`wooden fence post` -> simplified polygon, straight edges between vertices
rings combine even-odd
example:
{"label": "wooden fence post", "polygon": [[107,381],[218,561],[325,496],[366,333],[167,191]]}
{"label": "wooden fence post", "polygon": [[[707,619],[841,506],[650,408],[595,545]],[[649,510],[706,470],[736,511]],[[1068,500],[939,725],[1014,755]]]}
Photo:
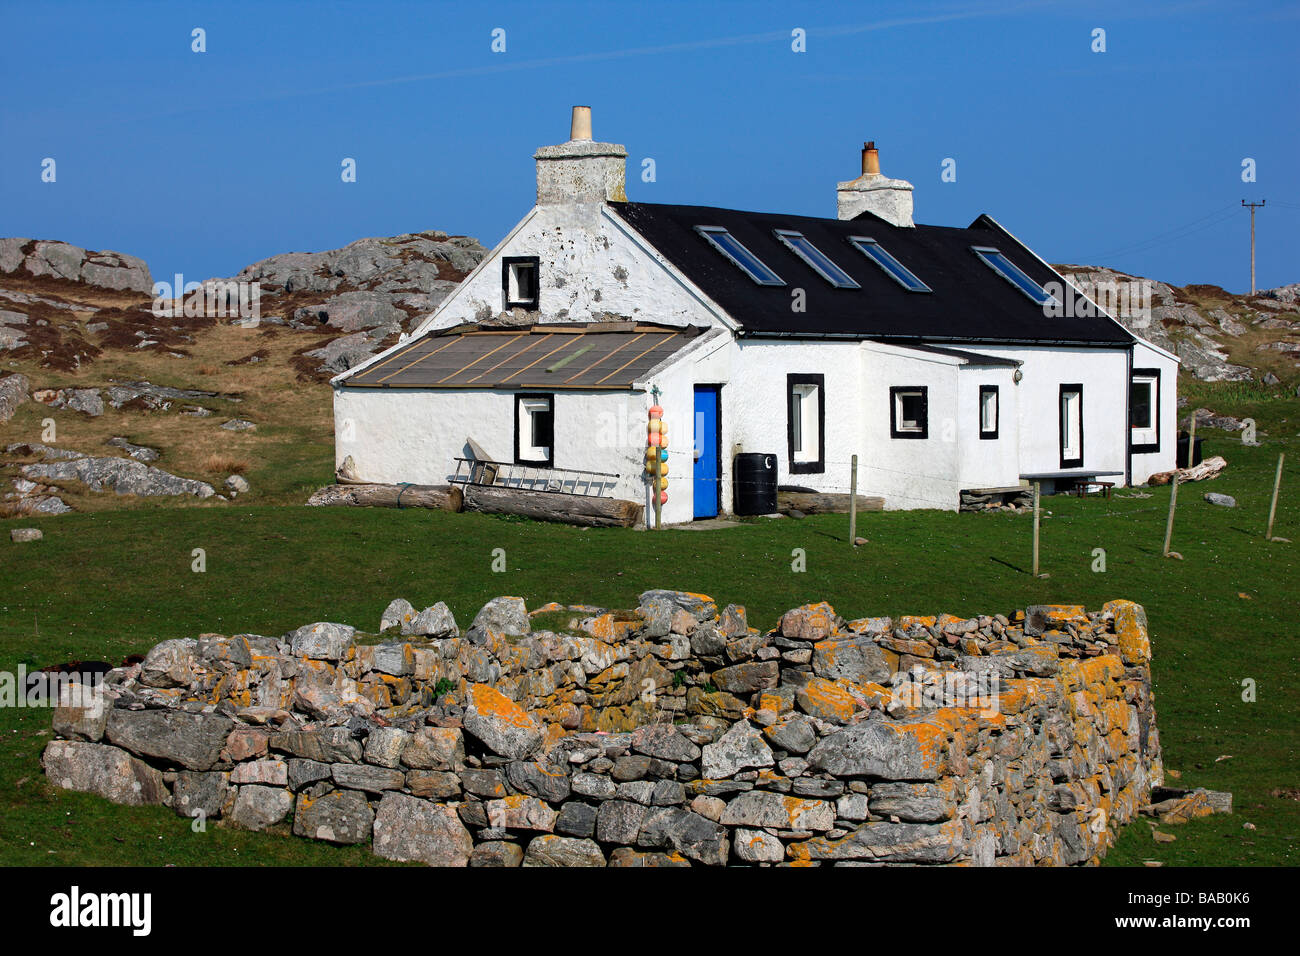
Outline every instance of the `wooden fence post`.
{"label": "wooden fence post", "polygon": [[1273,529],[1285,456],[1283,452],[1279,457],[1276,473],[1274,486],[1270,508],[1266,536],[1266,540],[1273,540]]}
{"label": "wooden fence post", "polygon": [[1179,483],[1179,478],[1176,474],[1171,483],[1171,498],[1166,530],[1162,552],[1162,556],[1169,557],[1176,505],[1177,494]]}
{"label": "wooden fence post", "polygon": [[856,502],[858,457],[855,453],[851,458],[850,512],[849,527],[849,539],[851,546],[856,547],[856,513],[857,509]]}
{"label": "wooden fence post", "polygon": [[1035,481],[1034,486],[1033,538],[1032,567],[1032,574],[1036,579],[1039,575],[1039,563],[1040,507],[1040,483]]}

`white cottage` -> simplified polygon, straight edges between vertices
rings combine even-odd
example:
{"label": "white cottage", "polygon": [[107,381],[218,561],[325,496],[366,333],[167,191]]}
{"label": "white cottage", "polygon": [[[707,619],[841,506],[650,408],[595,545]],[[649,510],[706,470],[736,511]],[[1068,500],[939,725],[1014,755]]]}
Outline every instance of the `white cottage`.
{"label": "white cottage", "polygon": [[959,508],[960,491],[1043,481],[1048,489],[1094,479],[1133,485],[1175,465],[1177,357],[1131,333],[1093,304],[1062,316],[1052,293],[1069,287],[1062,276],[986,214],[964,228],[913,224],[911,183],[882,176],[874,145],[863,148],[861,177],[839,184],[836,219],[626,201],[624,147],[592,141],[589,109],[577,107],[569,142],[537,151],[537,204],[409,339],[333,379],[337,459],[364,481],[443,485],[471,458],[521,467],[567,491],[596,479],[607,494],[649,504],[651,492],[643,473],[646,413],[657,389],[669,438],[667,522],[684,522],[732,510],[735,454],[744,450],[774,457],[779,485],[826,492],[848,491],[850,456],[859,456],[859,493],[882,497],[886,509]]}

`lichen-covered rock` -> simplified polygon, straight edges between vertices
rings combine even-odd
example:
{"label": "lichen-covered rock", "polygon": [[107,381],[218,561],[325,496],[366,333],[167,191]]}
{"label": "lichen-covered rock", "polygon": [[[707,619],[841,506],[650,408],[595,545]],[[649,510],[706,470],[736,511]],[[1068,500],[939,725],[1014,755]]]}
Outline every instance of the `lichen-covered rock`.
{"label": "lichen-covered rock", "polygon": [[193,819],[215,819],[221,816],[232,794],[227,773],[180,771],[177,776],[173,789],[172,809],[180,816]]}
{"label": "lichen-covered rock", "polygon": [[52,740],[42,753],[42,766],[49,780],[55,785],[65,789],[96,794],[115,803],[138,806],[163,803],[167,796],[167,789],[161,773],[118,747],[79,741]]}
{"label": "lichen-covered rock", "polygon": [[524,849],[517,844],[505,841],[490,841],[476,845],[468,861],[469,867],[518,867],[522,865],[524,857]]}
{"label": "lichen-covered rock", "polygon": [[780,620],[779,632],[786,638],[810,642],[822,641],[835,629],[837,617],[833,607],[825,602],[798,607],[786,612]]}
{"label": "lichen-covered rock", "polygon": [[1141,605],[1125,600],[1108,601],[1103,608],[1103,613],[1113,614],[1115,632],[1118,638],[1120,651],[1125,664],[1135,665],[1149,662],[1151,655],[1151,647],[1145,610]]}
{"label": "lichen-covered rock", "polygon": [[821,739],[807,754],[807,760],[812,768],[845,777],[872,777],[898,781],[930,781],[938,779],[943,766],[945,739],[943,730],[935,724],[922,721],[900,722],[873,720],[840,730]]}
{"label": "lichen-covered rock", "polygon": [[833,829],[835,818],[834,805],[824,800],[808,800],[765,791],[755,790],[737,795],[727,804],[720,821],[723,825],[736,825],[754,828],[772,828],[784,830],[808,830],[821,831]]}
{"label": "lichen-covered rock", "polygon": [[733,838],[733,849],[737,858],[741,861],[755,863],[772,863],[781,862],[785,856],[784,846],[777,837],[762,830],[742,829],[735,830]]}
{"label": "lichen-covered rock", "polygon": [[792,844],[788,849],[792,858],[798,860],[864,860],[893,863],[944,863],[958,859],[964,848],[963,829],[958,821],[937,825],[875,822],[863,824],[843,838],[817,837],[805,842]]}
{"label": "lichen-covered rock", "polygon": [[416,611],[409,601],[400,598],[392,600],[382,614],[378,632],[382,633],[392,628],[403,628],[409,625],[416,618]]}
{"label": "lichen-covered rock", "polygon": [[632,748],[639,753],[655,758],[677,762],[691,762],[698,759],[701,753],[700,748],[688,739],[673,725],[656,723],[637,728],[632,734],[631,743]]}
{"label": "lichen-covered rock", "polygon": [[705,746],[702,753],[701,774],[708,779],[718,779],[729,777],[742,770],[749,768],[768,767],[774,765],[775,759],[771,750],[764,741],[760,732],[746,721],[741,721],[733,725],[717,742]]}
{"label": "lichen-covered rock", "polygon": [[[408,622],[402,622],[402,634],[425,636],[436,639],[444,639],[456,637],[459,632],[454,616],[445,603],[439,601],[433,606],[426,608]],[[512,618],[511,624],[518,624]],[[506,633],[525,633],[509,631]]]}
{"label": "lichen-covered rock", "polygon": [[307,794],[298,794],[293,829],[296,835],[343,845],[363,843],[371,839],[375,815],[364,796],[354,791],[338,790],[312,800]]}
{"label": "lichen-covered rock", "polygon": [[725,866],[731,851],[726,828],[694,812],[675,807],[654,808],[647,814],[637,841],[638,846],[654,848],[670,847],[687,858],[709,865]]}
{"label": "lichen-covered rock", "polygon": [[419,861],[431,866],[466,866],[473,849],[473,839],[452,808],[403,794],[390,792],[385,794],[377,811],[373,827],[373,851],[383,858],[400,861]]}
{"label": "lichen-covered rock", "polygon": [[532,717],[517,704],[492,687],[484,684],[472,684],[469,689],[469,699],[463,720],[465,729],[495,753],[516,760],[522,759],[535,753],[542,743],[543,730]]}
{"label": "lichen-covered rock", "polygon": [[482,644],[487,641],[489,633],[518,635],[530,633],[532,625],[523,598],[506,596],[493,598],[479,611],[466,634],[467,639],[473,644]]}
{"label": "lichen-covered rock", "polygon": [[955,791],[951,784],[933,783],[912,783],[889,781],[883,781],[872,785],[870,792],[870,810],[872,814],[884,818],[895,817],[902,822],[939,822],[953,817],[957,809]]}

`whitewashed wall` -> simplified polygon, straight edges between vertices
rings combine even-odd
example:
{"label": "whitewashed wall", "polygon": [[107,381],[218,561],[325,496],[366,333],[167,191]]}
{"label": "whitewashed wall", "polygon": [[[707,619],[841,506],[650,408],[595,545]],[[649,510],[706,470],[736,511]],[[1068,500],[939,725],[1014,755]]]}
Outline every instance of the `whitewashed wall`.
{"label": "whitewashed wall", "polygon": [[1152,474],[1174,469],[1176,465],[1177,433],[1177,375],[1179,364],[1175,357],[1139,338],[1134,350],[1133,368],[1160,368],[1159,425],[1160,451],[1155,453],[1135,454],[1132,459],[1132,484],[1137,485],[1145,484]]}
{"label": "whitewashed wall", "polygon": [[1024,474],[1060,472],[1059,392],[1061,384],[1083,384],[1083,470],[1119,473],[1104,479],[1123,485],[1126,468],[1128,427],[1127,412],[1129,350],[1061,347],[1011,346],[979,346],[980,353],[1021,360],[1023,377],[1018,387],[1020,472]]}
{"label": "whitewashed wall", "polygon": [[722,324],[701,293],[666,266],[665,261],[602,203],[538,205],[418,330],[445,327],[495,316],[504,310],[501,280],[502,257],[536,256],[540,259],[539,321],[587,322],[597,313],[671,325]]}
{"label": "whitewashed wall", "polygon": [[[1014,369],[1008,367],[964,365],[958,371],[958,425],[960,466],[959,471],[961,490],[1019,485],[1019,390],[1014,381]],[[980,388],[987,385],[997,386],[999,406],[998,437],[994,439],[980,439]]]}

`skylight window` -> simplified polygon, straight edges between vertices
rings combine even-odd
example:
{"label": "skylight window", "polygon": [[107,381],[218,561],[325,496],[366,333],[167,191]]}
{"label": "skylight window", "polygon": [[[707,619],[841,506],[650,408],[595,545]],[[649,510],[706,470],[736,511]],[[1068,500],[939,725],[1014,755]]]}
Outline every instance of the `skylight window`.
{"label": "skylight window", "polygon": [[930,288],[881,246],[873,238],[853,236],[848,239],[861,252],[878,265],[901,285],[910,291],[919,292],[932,292]]}
{"label": "skylight window", "polygon": [[801,233],[796,231],[779,229],[774,232],[779,239],[832,285],[837,288],[859,288],[860,285]]}
{"label": "skylight window", "polygon": [[973,251],[992,269],[1018,288],[1033,301],[1041,305],[1053,301],[1053,297],[995,248],[987,247],[972,247]]}
{"label": "skylight window", "polygon": [[757,283],[766,286],[782,286],[786,283],[771,269],[734,237],[724,227],[708,226],[695,226],[696,230],[712,245]]}

